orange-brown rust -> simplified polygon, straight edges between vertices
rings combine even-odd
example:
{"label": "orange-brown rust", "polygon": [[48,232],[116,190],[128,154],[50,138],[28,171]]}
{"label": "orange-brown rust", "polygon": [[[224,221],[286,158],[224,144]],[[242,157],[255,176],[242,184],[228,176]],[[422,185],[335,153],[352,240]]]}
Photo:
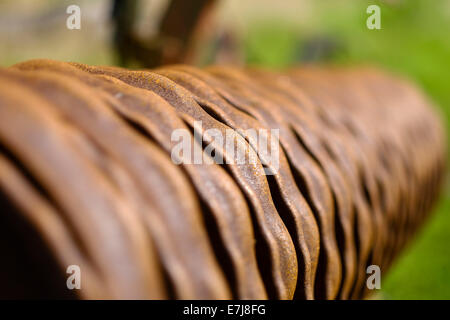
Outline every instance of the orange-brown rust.
{"label": "orange-brown rust", "polygon": [[[369,68],[351,69],[304,67],[283,73],[227,67],[210,67],[203,70],[183,65],[168,66],[153,70],[134,71],[113,67],[99,67],[45,60],[34,60],[0,70],[0,195],[9,219],[22,219],[41,237],[54,264],[64,272],[68,264],[78,264],[82,269],[86,285],[78,298],[205,299],[357,299],[369,294],[365,284],[367,265],[377,264],[384,273],[429,212],[439,192],[446,161],[446,142],[442,126],[426,99],[417,90],[402,80]],[[202,150],[211,163],[191,163],[183,152],[174,163],[172,133],[180,129],[186,131],[193,148],[212,147],[223,163]],[[279,166],[275,167],[266,151],[248,130],[279,130]],[[256,162],[236,163],[236,155],[211,135],[211,130],[232,137],[237,149]],[[8,287],[1,287],[1,296],[8,296]],[[12,234],[18,238],[28,239],[24,234]]]}

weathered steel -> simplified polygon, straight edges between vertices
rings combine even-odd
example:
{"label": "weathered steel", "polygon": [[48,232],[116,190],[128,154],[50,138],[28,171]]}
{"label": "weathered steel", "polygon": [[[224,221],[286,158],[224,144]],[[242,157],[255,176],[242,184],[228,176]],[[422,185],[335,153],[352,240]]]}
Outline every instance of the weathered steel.
{"label": "weathered steel", "polygon": [[[0,70],[0,184],[2,247],[14,247],[17,242],[24,243],[14,252],[10,250],[0,269],[0,279],[9,279],[0,291],[2,297],[34,295],[74,297],[65,287],[64,271],[68,265],[79,265],[83,273],[83,290],[76,292],[79,298],[290,299],[354,299],[366,296],[366,266],[376,264],[385,272],[395,257],[425,218],[438,194],[446,163],[445,135],[439,119],[424,96],[405,81],[375,70],[303,67],[283,73],[226,67],[210,67],[203,70],[182,65],[174,65],[153,70],[133,71],[112,67],[99,67],[37,59]],[[179,166],[169,157],[176,143],[170,138],[176,129],[188,130],[194,148],[205,148],[200,139],[226,160],[235,160],[236,155],[210,135],[211,128],[225,136],[229,131],[236,147],[255,163],[219,163],[203,164],[189,163],[186,154],[178,155]],[[279,129],[279,168],[275,168],[264,148],[248,131]],[[17,264],[33,260],[49,285],[39,292],[37,282],[29,281],[16,288]],[[41,262],[28,255],[34,244],[33,239],[39,239],[38,251],[49,260]],[[54,267],[60,274],[44,273],[48,265]]]}

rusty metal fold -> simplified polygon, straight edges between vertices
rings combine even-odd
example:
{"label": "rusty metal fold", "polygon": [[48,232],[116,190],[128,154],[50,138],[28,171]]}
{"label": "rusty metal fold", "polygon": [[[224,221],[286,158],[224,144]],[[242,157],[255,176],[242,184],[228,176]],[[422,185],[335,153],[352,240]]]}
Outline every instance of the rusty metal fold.
{"label": "rusty metal fold", "polygon": [[[83,271],[83,291],[74,298],[142,299],[362,299],[370,293],[366,285],[367,267],[375,264],[385,273],[428,216],[438,196],[446,168],[446,136],[438,114],[426,96],[404,79],[369,67],[349,68],[304,66],[278,72],[253,68],[211,66],[203,69],[182,65],[171,65],[152,70],[133,70],[34,59],[0,71],[0,201],[6,208],[0,217],[7,234],[26,243],[31,241],[25,230],[34,230],[50,263],[64,273],[68,265],[78,265]],[[55,296],[65,296],[57,276],[48,275]],[[178,143],[174,135],[184,131],[188,149],[177,153]],[[7,222],[22,220],[24,230],[8,229]],[[13,286],[7,285],[0,294],[5,297]],[[8,261],[5,270],[14,270],[14,261]],[[276,161],[272,158],[274,150],[278,150]],[[280,134],[276,137],[269,134],[274,130]],[[198,151],[199,159],[190,158]]]}

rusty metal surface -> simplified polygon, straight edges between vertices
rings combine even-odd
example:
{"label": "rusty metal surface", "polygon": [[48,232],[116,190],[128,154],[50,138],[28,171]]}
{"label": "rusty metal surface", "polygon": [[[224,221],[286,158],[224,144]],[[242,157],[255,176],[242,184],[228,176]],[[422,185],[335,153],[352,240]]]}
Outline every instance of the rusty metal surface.
{"label": "rusty metal surface", "polygon": [[[184,65],[174,65],[152,70],[134,71],[112,67],[99,67],[37,59],[0,70],[0,199],[5,208],[2,221],[20,219],[40,237],[51,262],[64,271],[67,265],[76,264],[83,270],[84,280],[79,298],[278,299],[358,299],[366,296],[366,266],[377,264],[384,273],[427,216],[438,194],[445,168],[446,146],[442,125],[430,104],[419,91],[403,80],[370,68],[341,69],[337,68],[302,67],[279,73],[249,68],[209,67],[202,70]],[[203,164],[189,163],[183,152],[176,165],[170,155],[175,146],[170,136],[177,129],[188,130],[194,149],[209,145],[226,160],[234,160],[236,154],[209,135],[212,128],[224,136],[231,131],[232,141],[253,163],[217,163]],[[277,171],[267,153],[246,129],[279,130],[279,166]],[[0,276],[14,278],[14,262],[7,259]],[[28,243],[25,230],[7,233]],[[3,297],[13,288],[12,284],[1,289]],[[57,297],[63,285],[54,280]]]}

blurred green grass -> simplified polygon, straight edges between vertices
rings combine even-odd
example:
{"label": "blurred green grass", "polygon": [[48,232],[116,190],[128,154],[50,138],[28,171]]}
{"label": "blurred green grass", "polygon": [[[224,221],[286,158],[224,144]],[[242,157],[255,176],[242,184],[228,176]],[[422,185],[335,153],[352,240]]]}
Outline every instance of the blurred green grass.
{"label": "blurred green grass", "polygon": [[[323,0],[315,2],[309,20],[303,24],[316,27],[303,30],[294,23],[278,20],[257,22],[249,26],[244,42],[247,63],[270,67],[281,68],[297,63],[304,54],[302,47],[310,39],[333,39],[339,44],[338,49],[327,62],[342,64],[372,64],[406,76],[421,87],[437,105],[448,128],[450,118],[450,0],[419,0],[397,1],[390,5],[379,1],[345,1]],[[450,184],[447,179],[441,199],[437,205],[432,218],[402,254],[383,280],[381,298],[394,299],[450,299]],[[366,7],[371,4],[378,4],[381,9],[381,30],[369,30],[366,26]]]}

